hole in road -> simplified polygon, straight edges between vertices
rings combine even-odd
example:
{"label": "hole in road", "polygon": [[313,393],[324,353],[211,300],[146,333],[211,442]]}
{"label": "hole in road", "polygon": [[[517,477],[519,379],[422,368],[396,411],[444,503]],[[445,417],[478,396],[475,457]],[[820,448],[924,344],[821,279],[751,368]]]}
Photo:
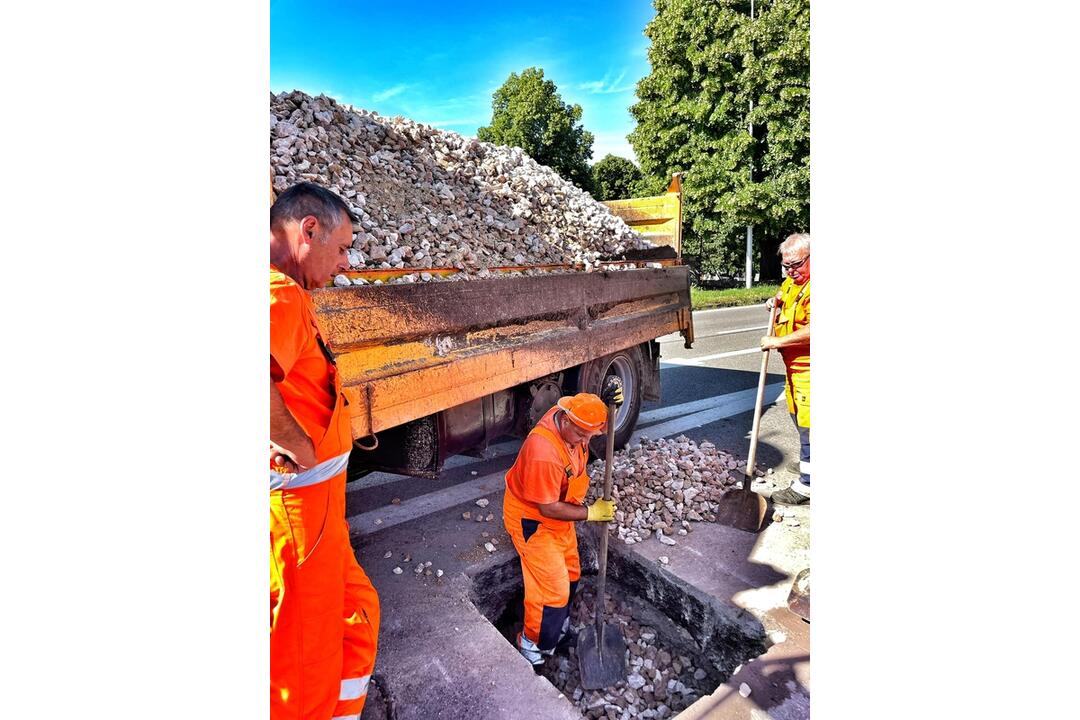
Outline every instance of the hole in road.
{"label": "hole in road", "polygon": [[[546,661],[541,674],[581,711],[583,718],[621,720],[632,718],[671,718],[727,680],[738,665],[766,651],[764,628],[745,613],[723,605],[679,583],[631,553],[613,547],[608,562],[606,619],[622,626],[629,653],[627,679],[606,690],[593,691],[581,689],[574,641]],[[478,609],[512,645],[523,623],[523,592],[519,561],[516,555],[504,562],[487,568],[472,577],[471,599]],[[583,574],[571,608],[571,629],[573,633],[594,622],[595,554],[589,541],[580,542],[583,569],[592,564],[592,574]]]}

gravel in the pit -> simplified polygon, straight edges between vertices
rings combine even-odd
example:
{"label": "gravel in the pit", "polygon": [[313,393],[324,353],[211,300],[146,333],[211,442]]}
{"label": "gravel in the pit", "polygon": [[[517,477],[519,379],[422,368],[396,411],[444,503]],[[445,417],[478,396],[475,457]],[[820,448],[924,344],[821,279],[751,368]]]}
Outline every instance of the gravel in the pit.
{"label": "gravel in the pit", "polygon": [[[653,627],[641,624],[632,617],[630,610],[622,601],[608,593],[605,619],[622,627],[629,654],[627,679],[606,690],[585,690],[581,688],[576,648],[573,644],[568,650],[561,650],[545,664],[542,674],[590,719],[627,720],[631,718],[669,718],[686,708],[701,696],[712,691],[706,670],[694,664],[691,658],[668,647]],[[576,631],[594,623],[594,590],[590,585],[580,589],[571,609],[571,627]]]}

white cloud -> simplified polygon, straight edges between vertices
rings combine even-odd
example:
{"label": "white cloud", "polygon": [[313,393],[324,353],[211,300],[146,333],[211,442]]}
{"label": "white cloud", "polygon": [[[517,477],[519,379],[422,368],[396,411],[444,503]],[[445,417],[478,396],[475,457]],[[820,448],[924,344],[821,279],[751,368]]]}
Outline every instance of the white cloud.
{"label": "white cloud", "polygon": [[372,99],[376,102],[381,102],[396,96],[408,89],[409,85],[405,84],[399,84],[373,94]]}
{"label": "white cloud", "polygon": [[450,129],[464,134],[475,133],[475,128],[490,123],[490,95],[485,93],[474,93],[466,95],[446,98],[430,103],[424,103],[422,98],[411,97],[412,102],[402,102],[401,109],[409,118],[415,121],[446,129]]}
{"label": "white cloud", "polygon": [[595,133],[594,142],[592,147],[593,153],[590,163],[596,163],[606,155],[611,154],[628,159],[637,164],[637,159],[632,147],[626,139],[625,133]]}
{"label": "white cloud", "polygon": [[625,68],[613,81],[611,78],[612,73],[607,73],[602,80],[592,81],[581,83],[577,85],[577,89],[587,91],[592,94],[607,94],[628,92],[634,90],[634,84],[621,85],[627,74]]}

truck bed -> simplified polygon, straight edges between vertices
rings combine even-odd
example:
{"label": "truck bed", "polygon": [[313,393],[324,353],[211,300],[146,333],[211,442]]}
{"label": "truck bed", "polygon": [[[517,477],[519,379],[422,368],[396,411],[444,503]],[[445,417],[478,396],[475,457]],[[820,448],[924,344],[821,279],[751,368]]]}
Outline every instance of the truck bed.
{"label": "truck bed", "polygon": [[681,332],[688,348],[694,339],[687,267],[677,266],[495,278],[455,282],[435,282],[319,289],[312,293],[322,330],[336,359],[349,407],[354,438],[358,439],[670,333]]}

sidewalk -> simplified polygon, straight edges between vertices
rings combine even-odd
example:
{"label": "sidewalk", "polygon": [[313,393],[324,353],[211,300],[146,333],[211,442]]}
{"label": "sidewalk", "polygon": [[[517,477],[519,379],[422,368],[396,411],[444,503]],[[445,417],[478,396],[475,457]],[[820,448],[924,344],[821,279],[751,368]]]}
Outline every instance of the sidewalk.
{"label": "sidewalk", "polygon": [[[484,594],[498,592],[494,578],[500,565],[516,569],[516,556],[501,520],[502,492],[483,495],[490,502],[482,509],[472,499],[452,507],[355,538],[359,559],[381,595],[382,624],[375,678],[398,720],[475,719],[503,720],[528,716],[537,720],[580,719],[581,713],[546,680],[538,676],[476,606],[490,601]],[[684,711],[679,718],[746,718],[784,720],[809,717],[809,625],[787,610],[786,599],[794,576],[808,564],[809,507],[783,508],[784,521],[770,523],[757,535],[703,522],[674,546],[662,545],[654,539],[616,550],[657,566],[660,554],[670,559],[661,571],[718,600],[735,616],[748,613],[765,628],[773,644],[764,655],[743,665],[728,682]],[[365,719],[381,717],[377,702],[364,712]],[[741,682],[752,690],[748,698],[738,694]],[[476,587],[472,578],[483,577],[489,587]]]}

